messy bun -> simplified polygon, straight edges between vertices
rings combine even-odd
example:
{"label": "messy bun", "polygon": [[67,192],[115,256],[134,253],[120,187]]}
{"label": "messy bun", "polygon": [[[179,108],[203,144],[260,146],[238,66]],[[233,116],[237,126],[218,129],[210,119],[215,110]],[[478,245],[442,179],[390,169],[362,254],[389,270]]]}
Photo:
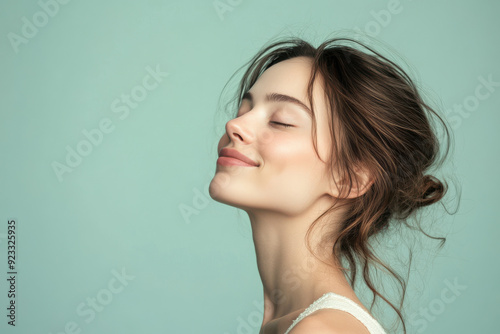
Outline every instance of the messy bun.
{"label": "messy bun", "polygon": [[442,199],[445,194],[445,186],[435,177],[430,175],[426,175],[422,178],[421,185],[420,189],[419,187],[419,192],[421,196],[418,202],[420,202],[419,207],[427,206],[435,203]]}

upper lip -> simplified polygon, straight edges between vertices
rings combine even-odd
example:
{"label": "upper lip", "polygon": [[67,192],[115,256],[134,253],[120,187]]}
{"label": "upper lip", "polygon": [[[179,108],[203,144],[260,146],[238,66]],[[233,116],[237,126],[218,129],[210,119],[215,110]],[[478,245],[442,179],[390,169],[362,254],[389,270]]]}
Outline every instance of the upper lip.
{"label": "upper lip", "polygon": [[251,165],[258,166],[259,166],[259,164],[241,153],[235,149],[228,148],[224,148],[220,150],[219,155],[221,158],[222,156],[231,157],[240,160]]}

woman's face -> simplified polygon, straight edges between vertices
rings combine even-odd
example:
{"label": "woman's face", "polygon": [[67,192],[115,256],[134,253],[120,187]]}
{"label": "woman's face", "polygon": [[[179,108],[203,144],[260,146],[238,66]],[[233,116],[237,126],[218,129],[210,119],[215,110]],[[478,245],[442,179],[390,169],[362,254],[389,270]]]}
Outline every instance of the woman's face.
{"label": "woman's face", "polygon": [[[265,71],[249,91],[250,95],[243,99],[236,117],[227,122],[226,131],[219,141],[218,152],[224,148],[230,148],[238,151],[259,164],[256,166],[229,165],[217,163],[215,175],[210,184],[209,193],[214,200],[246,210],[261,209],[275,211],[288,215],[297,215],[311,207],[319,199],[325,197],[331,185],[328,178],[327,165],[331,144],[326,106],[320,81],[314,83],[313,99],[316,118],[318,151],[324,164],[315,153],[312,138],[312,114],[298,104],[281,100],[267,100],[266,96],[272,94],[282,94],[301,102],[310,110],[307,98],[307,84],[310,77],[311,59],[303,57],[297,57],[276,64]],[[292,125],[287,127],[278,123]]]}

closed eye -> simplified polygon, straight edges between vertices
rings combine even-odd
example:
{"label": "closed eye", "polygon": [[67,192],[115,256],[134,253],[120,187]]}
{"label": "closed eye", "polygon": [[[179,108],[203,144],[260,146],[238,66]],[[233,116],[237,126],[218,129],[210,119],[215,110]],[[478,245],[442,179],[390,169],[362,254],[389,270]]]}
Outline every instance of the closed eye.
{"label": "closed eye", "polygon": [[270,123],[276,124],[281,126],[288,127],[293,127],[293,125],[286,124],[278,122],[272,121]]}

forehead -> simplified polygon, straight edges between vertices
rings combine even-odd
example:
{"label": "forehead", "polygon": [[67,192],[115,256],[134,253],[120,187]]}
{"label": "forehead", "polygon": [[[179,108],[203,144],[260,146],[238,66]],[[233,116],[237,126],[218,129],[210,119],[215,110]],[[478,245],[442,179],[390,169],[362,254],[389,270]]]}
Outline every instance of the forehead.
{"label": "forehead", "polygon": [[[275,88],[285,90],[284,92],[289,93],[296,92],[294,93],[301,94],[306,93],[307,84],[311,74],[312,59],[305,57],[296,57],[278,63],[267,69],[259,78],[252,89],[260,88],[260,86],[264,86],[264,88],[269,88],[271,86]],[[294,97],[302,98],[302,95]]]}

